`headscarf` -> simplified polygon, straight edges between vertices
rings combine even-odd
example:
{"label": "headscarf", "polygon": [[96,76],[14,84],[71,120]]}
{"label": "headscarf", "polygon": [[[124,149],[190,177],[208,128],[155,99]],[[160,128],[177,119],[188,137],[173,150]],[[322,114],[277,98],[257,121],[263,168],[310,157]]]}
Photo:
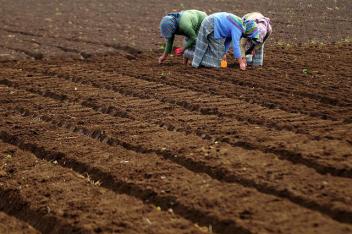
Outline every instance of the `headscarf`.
{"label": "headscarf", "polygon": [[259,39],[262,44],[271,34],[272,32],[271,22],[270,24],[270,19],[266,17],[261,18],[256,20],[258,26],[259,34]]}
{"label": "headscarf", "polygon": [[261,13],[257,12],[247,13],[242,19],[245,21],[248,20],[255,20],[255,21],[257,24],[259,32],[259,42],[262,43],[269,37],[272,32],[272,29],[270,19],[262,15]]}
{"label": "headscarf", "polygon": [[176,33],[178,26],[179,21],[181,14],[181,12],[177,12],[175,13],[170,13],[166,16],[163,17],[160,23],[160,28],[161,36],[167,39],[172,38],[172,36]]}
{"label": "headscarf", "polygon": [[259,32],[257,23],[253,20],[245,20],[244,23],[245,28],[244,37],[249,38],[252,42],[256,44],[259,43]]}

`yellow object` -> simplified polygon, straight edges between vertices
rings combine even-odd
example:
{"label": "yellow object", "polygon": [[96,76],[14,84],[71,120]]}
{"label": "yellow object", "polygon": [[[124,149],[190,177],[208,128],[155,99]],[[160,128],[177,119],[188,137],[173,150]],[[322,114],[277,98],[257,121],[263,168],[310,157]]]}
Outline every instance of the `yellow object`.
{"label": "yellow object", "polygon": [[226,60],[222,60],[221,63],[221,68],[227,68],[227,61]]}

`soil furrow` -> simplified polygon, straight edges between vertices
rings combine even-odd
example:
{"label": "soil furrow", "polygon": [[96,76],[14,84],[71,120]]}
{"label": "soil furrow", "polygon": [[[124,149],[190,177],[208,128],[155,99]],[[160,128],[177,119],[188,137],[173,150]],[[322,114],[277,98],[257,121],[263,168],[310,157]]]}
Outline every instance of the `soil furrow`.
{"label": "soil furrow", "polygon": [[27,201],[28,197],[21,196],[20,192],[18,190],[14,185],[9,188],[4,188],[3,183],[0,189],[0,209],[13,216],[30,224],[42,233],[58,233],[62,232],[67,233],[88,233],[88,230],[82,227],[79,227],[73,224],[69,224],[58,218],[53,215],[49,215],[49,208],[45,207],[37,207],[33,208],[31,202]]}
{"label": "soil furrow", "polygon": [[[119,193],[124,193],[160,207],[164,210],[171,213],[179,214],[199,224],[211,225],[215,232],[224,233],[250,233],[246,229],[238,226],[231,220],[227,220],[209,215],[189,206],[180,203],[173,195],[169,195],[170,191],[163,194],[159,194],[151,189],[150,185],[148,186],[139,185],[130,179],[126,181],[126,178],[133,178],[132,175],[126,175],[118,171],[114,174],[115,169],[112,167],[101,169],[102,164],[98,164],[97,167],[92,165],[84,162],[77,157],[73,157],[59,151],[46,150],[43,145],[37,145],[36,140],[31,141],[35,143],[28,143],[21,139],[31,139],[31,136],[20,134],[22,138],[20,139],[15,136],[11,135],[5,131],[1,131],[0,138],[4,141],[16,145],[22,149],[32,152],[40,158],[50,161],[55,161],[80,173],[84,174],[88,174],[93,181],[99,181],[100,185]],[[81,146],[87,149],[86,143],[75,142],[75,144],[65,144],[66,151],[70,153],[83,154],[79,150],[73,148]],[[124,163],[128,163],[128,160],[133,160],[137,157],[127,151],[117,153],[122,153],[127,160],[117,160]],[[55,132],[60,139],[73,139],[78,136],[63,133],[59,131]],[[103,163],[99,157],[100,154],[105,154],[112,155],[111,152],[102,151],[98,156],[90,154],[88,158],[91,160],[98,160]],[[26,132],[35,131],[35,132],[48,131],[41,126],[39,127],[33,126],[30,131],[26,130]],[[161,172],[155,172],[147,170],[138,176],[151,176],[155,173],[162,174]],[[49,143],[53,144],[57,143],[56,137],[49,134],[49,138]],[[48,134],[43,134],[44,138],[40,139],[40,143],[48,141],[45,137],[48,137]],[[152,187],[162,186],[159,183]],[[133,172],[138,168],[134,168],[129,172]],[[147,158],[148,164],[151,158]],[[85,155],[89,151],[85,151]],[[104,148],[100,147],[101,151]],[[158,182],[164,182],[162,180]]]}
{"label": "soil furrow", "polygon": [[[292,113],[299,112],[324,119],[329,118],[335,120],[338,115],[340,120],[342,115],[345,111],[345,114],[351,114],[351,102],[344,103],[346,95],[339,93],[338,102],[336,97],[329,103],[330,97],[310,94],[308,91],[304,96],[308,98],[302,98],[302,95],[296,95],[303,91],[268,91],[267,89],[254,84],[253,85],[243,86],[245,82],[241,80],[239,81],[229,82],[230,77],[224,78],[224,74],[218,74],[213,76],[218,77],[222,76],[221,80],[215,78],[211,75],[216,73],[213,71],[206,72],[213,77],[211,78],[196,73],[193,69],[187,68],[178,68],[165,71],[165,68],[161,68],[154,63],[148,62],[146,66],[145,62],[139,64],[139,69],[131,70],[132,64],[122,60],[118,67],[108,62],[101,63],[100,69],[95,63],[93,69],[96,70],[108,71],[113,70],[118,73],[128,75],[140,79],[160,82],[169,85],[173,85],[182,88],[186,88],[194,91],[203,92],[209,92],[220,95],[223,95],[229,98],[237,98],[249,102],[253,102],[271,108],[279,108]],[[341,102],[341,106],[345,106],[348,108],[341,108],[335,105]],[[187,82],[183,82],[186,75]],[[150,60],[150,58],[143,58],[146,60]],[[186,69],[188,74],[184,74]],[[84,66],[89,69],[90,66]],[[316,97],[311,100],[312,96]],[[319,112],[315,111],[319,108]],[[349,92],[346,89],[346,94]],[[291,98],[295,101],[290,101]]]}
{"label": "soil furrow", "polygon": [[[65,167],[75,166],[68,161],[67,165],[59,160],[59,155],[52,152],[46,152],[44,148],[25,142],[2,131],[0,139],[20,148],[8,145],[4,143],[0,143],[2,150],[8,156],[0,159],[5,164],[6,175],[0,179],[2,186],[0,191],[2,208],[15,215],[26,220],[43,233],[99,233],[103,232],[144,233],[201,233],[193,224],[166,211],[158,211],[155,206],[146,205],[134,198],[124,195],[116,194],[99,186],[101,182],[93,179],[87,173],[85,177]],[[22,150],[32,152],[36,155],[24,152]]]}
{"label": "soil furrow", "polygon": [[[336,202],[336,198],[320,198],[321,190],[330,190],[333,197],[340,193],[345,193],[345,191],[334,192],[328,184],[348,183],[340,188],[346,188],[351,181],[332,177],[319,178],[314,172],[310,172],[298,166],[289,168],[286,173],[282,173],[282,169],[288,167],[277,161],[269,164],[265,156],[261,157],[254,164],[253,158],[261,155],[257,152],[249,152],[224,145],[219,145],[192,137],[186,136],[191,142],[189,147],[175,145],[174,141],[183,142],[183,136],[176,133],[171,135],[164,131],[160,130],[158,135],[133,133],[139,129],[133,129],[134,123],[117,117],[113,118],[103,115],[99,115],[86,109],[66,103],[58,103],[40,98],[35,98],[19,104],[18,110],[25,115],[31,112],[43,112],[36,116],[54,124],[99,140],[110,145],[120,145],[131,150],[142,153],[153,152],[166,159],[170,160],[195,172],[205,173],[219,180],[232,183],[238,183],[255,188],[259,191],[288,199],[302,206],[322,212],[342,221],[348,222],[349,215],[341,215],[347,211],[343,208],[339,208],[345,202],[349,203],[350,195],[341,196],[338,200],[340,205],[331,210],[331,205]],[[256,176],[256,169],[258,167],[265,167],[265,174]],[[35,107],[26,106],[26,102],[42,103],[43,107],[39,106]],[[302,186],[302,180],[306,180],[310,187]],[[311,199],[315,191],[318,202]],[[103,126],[111,126],[114,130],[110,130]],[[77,110],[76,112],[60,110]],[[323,185],[319,183],[324,178]],[[294,187],[287,185],[295,183]],[[300,173],[309,173],[300,176]],[[311,181],[312,177],[317,179]],[[171,136],[166,138],[167,134]]]}
{"label": "soil furrow", "polygon": [[43,55],[40,53],[34,52],[24,49],[12,47],[10,46],[0,45],[1,48],[3,48],[17,52],[22,53],[29,57],[30,58],[35,59],[39,59],[39,60],[43,58]]}
{"label": "soil furrow", "polygon": [[[260,194],[254,190],[249,189],[236,185],[225,185],[211,179],[204,174],[194,175],[189,171],[160,160],[154,155],[141,155],[116,147],[108,147],[75,134],[68,134],[59,129],[49,130],[37,119],[31,119],[31,130],[38,134],[33,135],[24,127],[12,131],[13,137],[3,131],[1,137],[21,147],[41,155],[53,155],[46,160],[55,160],[59,163],[77,170],[77,166],[72,165],[73,160],[91,166],[87,171],[92,179],[101,181],[103,186],[110,185],[120,178],[131,187],[121,186],[135,196],[139,196],[150,201],[161,199],[162,197],[169,198],[161,200],[161,205],[163,209],[171,208],[177,214],[180,208],[187,210],[191,207],[200,207],[209,213],[208,218],[213,212],[224,219],[229,217],[220,230],[214,218],[207,220],[214,230],[219,230],[220,233],[232,233],[236,231],[247,234],[247,230],[252,233],[265,233],[269,232],[270,221],[273,217],[282,216],[281,212],[285,212],[284,206],[298,217],[300,211],[305,214],[304,220],[307,216],[316,221],[307,225],[306,229],[319,230],[324,234],[330,226],[335,230],[349,231],[349,226],[335,223],[322,216],[275,197]],[[297,230],[293,221],[288,216],[272,231],[276,232],[280,230],[288,234]],[[21,119],[8,116],[8,127],[14,129],[12,124],[21,124]],[[132,188],[135,184],[146,187],[141,191],[137,191]],[[109,173],[110,182],[104,179],[104,173]],[[231,227],[233,221],[240,223],[239,227]],[[58,145],[65,145],[62,151],[58,151]],[[232,205],[224,206],[220,204],[225,201]],[[258,223],[257,227],[253,227],[252,222]],[[269,211],[267,206],[268,203],[272,204]],[[203,212],[197,215],[206,216]],[[186,207],[182,207],[182,203],[186,203]],[[105,164],[108,159],[110,164]],[[272,216],[267,216],[268,211]],[[47,145],[45,147],[37,144]],[[223,191],[219,195],[218,191]],[[171,198],[176,200],[168,200]],[[29,141],[34,143],[27,143]]]}
{"label": "soil furrow", "polygon": [[130,72],[129,68],[118,69],[117,72],[124,75],[147,81],[160,82],[166,85],[170,85],[185,89],[207,94],[210,93],[233,99],[239,99],[246,102],[253,103],[272,109],[279,109],[291,113],[299,113],[323,119],[336,120],[345,120],[344,116],[351,116],[352,105],[349,103],[339,105],[332,105],[335,103],[323,103],[314,99],[307,98],[303,98],[294,94],[287,96],[287,92],[280,92],[276,91],[272,92],[268,92],[265,88],[252,86],[253,87],[245,87],[233,83],[229,83],[218,80],[215,81],[205,77],[197,77],[192,75],[192,77],[187,77],[187,82],[184,82],[184,73],[176,75],[173,73],[166,75],[154,75],[159,73],[155,71],[145,74]]}
{"label": "soil furrow", "polygon": [[[290,133],[285,131],[274,132],[270,129],[263,128],[256,125],[247,124],[243,124],[228,118],[215,119],[213,116],[209,118],[211,122],[204,124],[198,122],[198,121],[188,124],[190,118],[182,119],[179,118],[174,121],[163,121],[155,122],[156,118],[159,114],[150,117],[143,115],[149,109],[146,103],[144,104],[147,110],[143,110],[139,107],[133,108],[132,103],[127,102],[130,110],[140,110],[135,115],[142,121],[148,119],[152,119],[152,121],[160,126],[167,126],[173,130],[184,132],[192,131],[199,136],[222,141],[242,148],[259,150],[265,153],[272,153],[277,155],[282,159],[305,165],[314,169],[323,174],[330,173],[334,175],[351,177],[352,175],[348,161],[345,160],[341,162],[341,158],[349,159],[351,150],[350,144],[332,140],[309,138],[303,135]],[[106,105],[100,108],[95,98],[93,98],[92,93],[99,93],[101,90],[95,90],[91,87],[81,86],[79,88],[69,83],[64,84],[70,89],[77,89],[75,93],[84,97],[83,104],[101,112],[126,117],[128,112],[128,109],[123,110],[119,107],[114,106],[115,102],[123,97],[120,96],[114,97],[114,93],[109,93],[99,105]],[[56,98],[55,95],[46,95],[51,92],[44,88],[44,90],[38,90],[39,94]],[[44,76],[44,81],[40,81],[39,87],[44,86],[49,83]],[[229,127],[219,130],[219,128],[224,122],[229,123]],[[207,112],[211,115],[212,109],[201,109],[200,112]],[[57,89],[58,85],[54,83],[51,88]],[[206,119],[206,116],[200,116],[196,119]],[[61,93],[65,93],[66,86],[62,88]],[[26,80],[24,84],[17,84],[17,86],[26,86]],[[174,124],[172,123],[180,120],[181,124]],[[85,92],[84,88],[90,88],[89,92]],[[16,76],[17,83],[20,77]],[[176,114],[170,113],[171,117]],[[332,160],[336,161],[331,165]],[[316,151],[311,151],[313,147]],[[99,97],[102,95],[95,94]],[[74,95],[71,99],[75,99]],[[108,102],[108,105],[103,104]]]}
{"label": "soil furrow", "polygon": [[[133,81],[131,77],[121,77],[121,75],[114,73],[99,73],[91,71],[95,73],[94,77],[84,71],[80,70],[76,72],[70,68],[64,70],[50,69],[50,71],[43,73],[54,76],[57,76],[77,82],[89,82],[99,88],[112,89],[127,95],[132,95],[140,97],[155,98],[163,102],[172,103],[191,110],[201,110],[204,115],[208,113],[235,118],[239,121],[262,125],[279,130],[283,129],[299,133],[308,133],[317,136],[325,136],[329,138],[333,137],[333,133],[336,134],[336,131],[330,133],[329,128],[336,125],[340,130],[339,139],[346,139],[347,136],[350,136],[351,131],[343,130],[346,129],[346,124],[339,121],[334,121],[324,120],[307,116],[300,114],[293,114],[281,110],[264,108],[255,104],[251,104],[238,100],[223,98],[220,96],[211,96],[196,92],[192,92],[172,86],[167,86],[150,81],[143,82]],[[291,118],[302,117],[312,122],[292,121]],[[213,99],[217,100],[218,105],[212,105],[208,103]],[[138,86],[142,88],[144,92],[134,89]],[[202,103],[198,103],[200,98],[207,101]],[[179,100],[177,96],[182,96],[183,100]],[[109,81],[106,77],[111,77]]]}
{"label": "soil furrow", "polygon": [[[231,73],[220,74],[211,70],[205,71],[207,72],[201,71],[197,74],[187,75],[189,76],[196,77],[198,82],[198,79],[203,79],[220,81],[223,85],[227,85],[237,87],[242,87],[246,90],[251,89],[256,89],[256,91],[264,91],[277,94],[279,96],[285,96],[288,94],[293,98],[301,97],[315,100],[322,104],[326,104],[330,106],[347,107],[352,107],[352,100],[349,100],[347,97],[341,100],[341,93],[336,92],[324,94],[314,93],[314,89],[309,89],[305,86],[301,88],[296,90],[292,87],[292,83],[285,84],[284,80],[277,84],[271,84],[265,76],[263,79],[263,75],[255,74],[251,74],[252,79],[232,79],[225,76],[231,76]],[[280,73],[274,72],[277,74],[271,74],[271,77],[274,77],[279,80],[281,76]],[[177,71],[176,76],[180,76],[181,71]],[[265,79],[266,82],[261,82]]]}
{"label": "soil furrow", "polygon": [[[166,233],[204,233],[289,234],[304,233],[311,234],[352,233],[352,37],[347,32],[352,32],[351,0],[326,1],[318,0],[251,0],[234,2],[230,0],[206,1],[137,0],[133,1],[103,0],[52,1],[34,0],[20,1],[0,0],[0,233]],[[270,20],[273,31],[264,48],[264,65],[241,70],[231,47],[227,56],[228,67],[219,69],[195,68],[174,53],[174,48],[186,46],[183,36],[176,35],[172,51],[161,64],[157,61],[165,50],[165,40],[160,34],[160,20],[169,12],[180,12],[188,9],[198,9],[210,15],[227,9],[240,17],[257,8]]]}
{"label": "soil furrow", "polygon": [[[241,79],[232,79],[226,78],[235,74],[230,70],[225,70],[221,72],[210,70],[204,71],[200,70],[195,76],[211,79],[216,79],[226,83],[230,83],[249,88],[261,88],[269,92],[276,91],[282,94],[291,95],[291,99],[296,96],[311,98],[325,104],[342,107],[347,105],[351,105],[352,101],[350,97],[345,96],[348,92],[348,88],[336,86],[336,82],[340,82],[340,74],[321,66],[317,67],[316,64],[331,58],[339,73],[341,69],[346,70],[351,69],[351,65],[343,64],[335,61],[330,57],[335,57],[340,56],[339,52],[344,54],[348,57],[346,50],[351,45],[347,45],[338,47],[336,46],[326,45],[325,52],[327,48],[334,49],[337,53],[324,55],[323,50],[318,48],[314,53],[319,61],[304,61],[303,63],[295,62],[286,63],[291,60],[286,57],[292,57],[297,56],[291,51],[281,58],[276,55],[273,59],[274,61],[272,66],[266,66],[261,69],[253,70],[249,70],[247,74],[241,75]],[[270,47],[270,53],[279,52],[276,46]],[[174,70],[178,73],[182,72],[180,67]],[[323,74],[328,75],[329,79],[324,79]],[[295,48],[295,50],[301,50],[301,48]],[[285,69],[281,69],[284,64]],[[342,95],[345,98],[341,99]]]}
{"label": "soil furrow", "polygon": [[[59,36],[45,35],[29,32],[22,30],[13,29],[5,28],[0,28],[0,30],[2,30],[7,32],[19,34],[25,36],[36,37],[44,39],[46,38],[53,39],[57,40],[59,42],[63,40],[65,40],[71,42],[82,44],[82,43],[87,44],[91,44],[91,45],[107,47],[118,51],[122,51],[126,53],[122,55],[130,59],[135,59],[135,56],[142,53],[142,51],[138,49],[129,46],[118,44],[120,43],[115,43],[99,42],[91,40],[79,38],[72,38]],[[52,45],[44,44],[45,46],[54,47],[61,49],[65,52],[73,52],[77,53],[78,51],[75,49],[69,49],[67,50],[58,45]],[[83,52],[79,54],[86,54]]]}
{"label": "soil furrow", "polygon": [[9,215],[5,213],[0,211],[0,233],[7,234],[13,233],[30,234],[39,234],[40,232],[34,228],[24,221],[18,219],[13,216],[9,216]]}
{"label": "soil furrow", "polygon": [[73,58],[80,59],[86,59],[91,57],[92,56],[90,53],[73,48],[70,48],[66,46],[50,44],[51,43],[45,43],[37,41],[33,39],[22,39],[22,41],[33,43],[34,43],[40,46],[45,46],[59,49],[64,52],[65,52],[65,57],[69,58],[72,55]]}

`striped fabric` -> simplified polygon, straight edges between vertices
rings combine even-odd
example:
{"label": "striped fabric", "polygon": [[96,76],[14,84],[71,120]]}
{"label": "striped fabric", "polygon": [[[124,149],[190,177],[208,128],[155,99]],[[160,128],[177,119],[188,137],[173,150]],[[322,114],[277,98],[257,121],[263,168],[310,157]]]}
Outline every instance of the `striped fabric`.
{"label": "striped fabric", "polygon": [[250,39],[254,41],[259,41],[259,32],[257,24],[254,20],[245,20],[244,23],[245,27],[245,31],[244,33],[245,37]]}
{"label": "striped fabric", "polygon": [[243,33],[245,32],[245,28],[242,20],[240,19],[242,18],[231,16],[233,15],[228,15],[227,18],[231,23]]}
{"label": "striped fabric", "polygon": [[197,68],[201,66],[207,67],[220,68],[220,63],[224,55],[225,51],[225,39],[214,39],[214,16],[211,15],[205,18],[201,26],[197,39],[193,60],[192,62],[192,66]]}

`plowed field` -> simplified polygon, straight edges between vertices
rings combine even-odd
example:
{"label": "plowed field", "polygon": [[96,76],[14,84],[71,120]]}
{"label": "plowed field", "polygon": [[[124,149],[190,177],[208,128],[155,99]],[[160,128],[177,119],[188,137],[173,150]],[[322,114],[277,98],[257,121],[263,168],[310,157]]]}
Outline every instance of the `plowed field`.
{"label": "plowed field", "polygon": [[[232,1],[216,1],[204,4],[202,0],[191,3],[164,1],[104,1],[100,3],[95,1],[32,1],[32,7],[21,1],[4,1],[1,18],[0,109],[0,233],[246,233],[352,233],[352,44],[347,34],[342,34],[335,26],[351,30],[350,1],[341,1],[325,5],[316,0],[306,1],[263,1],[258,7],[272,18],[276,33],[266,49],[265,66],[241,72],[237,67],[222,70],[196,69],[183,66],[180,58],[172,57],[163,65],[156,64],[160,52],[158,46],[158,22],[163,13],[173,9],[196,8],[212,11],[235,11]],[[255,1],[238,2],[239,14],[256,9]],[[335,22],[328,23],[331,16],[335,17]],[[97,33],[100,26],[106,34]],[[319,28],[321,35],[316,35],[315,28]],[[285,11],[290,12],[289,17],[283,17]],[[322,22],[314,20],[320,15]],[[311,19],[311,24],[301,25]]]}

